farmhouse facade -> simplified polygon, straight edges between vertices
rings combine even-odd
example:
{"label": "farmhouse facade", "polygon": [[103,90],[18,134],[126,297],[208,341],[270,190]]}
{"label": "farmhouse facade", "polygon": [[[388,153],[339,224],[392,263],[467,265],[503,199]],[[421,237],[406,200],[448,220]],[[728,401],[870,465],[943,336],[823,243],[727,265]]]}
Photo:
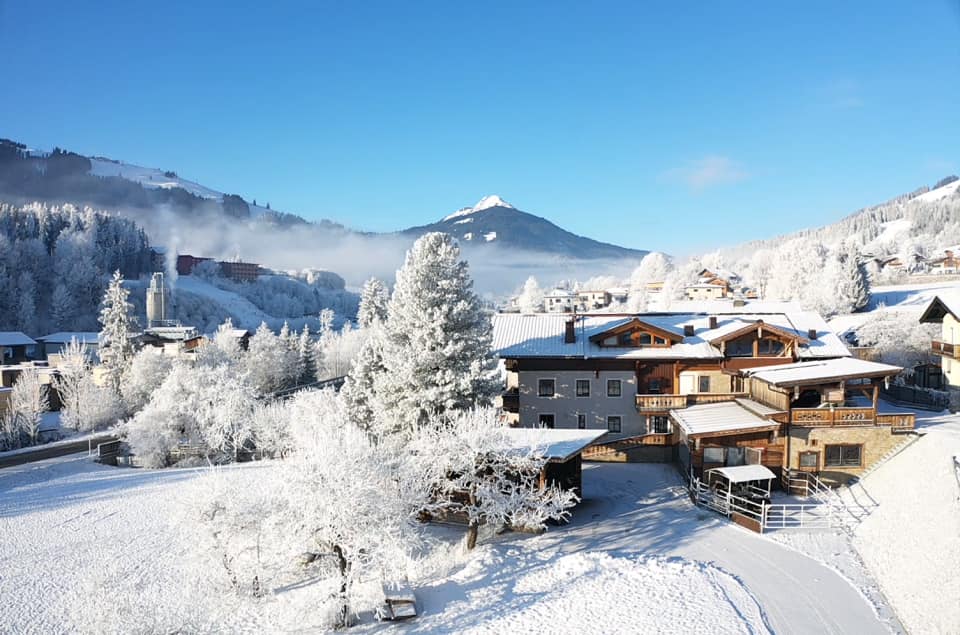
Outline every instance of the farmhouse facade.
{"label": "farmhouse facade", "polygon": [[504,363],[507,379],[502,404],[510,423],[522,427],[573,428],[605,431],[601,444],[630,460],[679,461],[694,474],[716,466],[758,462],[779,472],[785,469],[815,471],[841,481],[860,473],[902,439],[896,437],[913,426],[913,415],[878,415],[877,400],[880,384],[901,372],[899,367],[855,359],[819,315],[783,305],[717,303],[716,312],[572,315],[497,315],[494,319],[494,346]]}

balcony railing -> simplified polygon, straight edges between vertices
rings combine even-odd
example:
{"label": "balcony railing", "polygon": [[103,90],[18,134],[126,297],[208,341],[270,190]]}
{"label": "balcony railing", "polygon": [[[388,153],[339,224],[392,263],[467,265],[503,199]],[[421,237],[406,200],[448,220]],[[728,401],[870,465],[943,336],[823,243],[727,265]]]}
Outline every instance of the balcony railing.
{"label": "balcony railing", "polygon": [[893,430],[914,430],[916,421],[916,415],[912,413],[906,414],[877,414],[877,425],[890,425]]}
{"label": "balcony railing", "polygon": [[636,395],[636,409],[641,412],[656,411],[662,411],[685,408],[689,406],[733,401],[737,398],[747,398],[747,393],[694,393],[685,395],[664,394],[648,395]]}
{"label": "balcony railing", "polygon": [[957,358],[958,354],[958,347],[953,344],[947,343],[937,340],[932,340],[931,350],[933,354]]}
{"label": "balcony railing", "polygon": [[875,411],[871,408],[842,408],[826,408],[800,409],[796,408],[791,411],[791,424],[801,427],[846,426],[870,426],[875,425]]}

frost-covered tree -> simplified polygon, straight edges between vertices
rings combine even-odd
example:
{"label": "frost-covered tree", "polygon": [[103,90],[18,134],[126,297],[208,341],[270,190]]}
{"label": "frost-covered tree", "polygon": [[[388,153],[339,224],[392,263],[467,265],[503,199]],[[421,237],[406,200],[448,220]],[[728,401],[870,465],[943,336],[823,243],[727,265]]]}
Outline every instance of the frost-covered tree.
{"label": "frost-covered tree", "polygon": [[521,313],[528,314],[536,313],[543,310],[544,297],[544,293],[534,276],[530,276],[525,282],[521,291],[517,299],[517,304]]}
{"label": "frost-covered tree", "polygon": [[297,368],[299,375],[299,383],[304,384],[314,381],[316,374],[316,370],[314,362],[314,347],[311,336],[309,325],[305,325],[298,337],[297,344],[297,357],[298,361]]}
{"label": "frost-covered tree", "polygon": [[383,340],[383,372],[375,377],[376,409],[385,428],[398,428],[410,431],[431,421],[449,410],[463,410],[490,404],[499,387],[495,358],[491,348],[491,321],[481,308],[480,300],[473,291],[467,263],[461,259],[459,247],[447,233],[428,233],[416,241],[398,272],[394,292],[389,305]]}
{"label": "frost-covered tree", "polygon": [[61,425],[79,430],[83,421],[84,391],[84,383],[88,380],[90,373],[90,357],[85,343],[79,341],[74,337],[62,350],[59,364],[57,365],[58,373],[53,382],[61,402]]}
{"label": "frost-covered tree", "polygon": [[147,347],[141,350],[135,354],[125,375],[121,390],[124,403],[128,412],[135,413],[143,409],[170,372],[174,362],[170,356],[157,353],[156,349]]}
{"label": "frost-covered tree", "polygon": [[315,357],[317,380],[321,380],[343,377],[349,373],[355,358],[360,349],[365,330],[354,329],[348,321],[339,331],[329,328],[323,330],[315,345]]}
{"label": "frost-covered tree", "polygon": [[108,383],[119,396],[122,378],[134,353],[134,334],[137,324],[133,312],[133,305],[128,301],[129,291],[124,287],[121,272],[116,270],[104,296],[100,316],[101,330],[99,336],[99,357]]}
{"label": "frost-covered tree", "polygon": [[33,274],[29,270],[20,272],[17,284],[17,296],[18,300],[17,311],[17,323],[19,330],[29,333],[36,333],[38,329],[37,326],[36,302],[37,292]]}
{"label": "frost-covered tree", "polygon": [[449,414],[439,426],[421,429],[414,441],[416,459],[428,464],[437,496],[434,509],[466,516],[468,522],[467,549],[475,548],[481,524],[505,526],[518,531],[543,531],[548,520],[565,520],[569,515],[568,510],[579,500],[575,493],[553,485],[540,488],[540,475],[547,462],[541,446],[535,443],[527,447],[518,447],[505,432],[505,425],[499,412],[492,407]]}
{"label": "frost-covered tree", "polygon": [[855,335],[859,345],[875,347],[879,351],[882,361],[903,367],[905,376],[912,375],[914,367],[922,363],[938,362],[937,358],[930,353],[930,341],[938,336],[940,326],[935,324],[918,324],[916,314],[909,312],[888,310],[882,307],[869,313],[870,319],[856,329]]}
{"label": "frost-covered tree", "polygon": [[[420,543],[416,515],[428,501],[423,479],[411,477],[406,463],[376,444],[354,424],[350,412],[331,390],[299,393],[284,410],[289,421],[294,450],[270,472],[263,475],[256,486],[213,492],[203,514],[215,538],[216,560],[228,566],[237,590],[261,588],[269,593],[295,576],[313,581],[328,580],[333,583],[335,609],[330,626],[345,627],[357,612],[374,608],[369,595],[362,594],[361,581],[396,582],[405,576],[411,553]],[[291,559],[291,554],[302,554],[299,561]]]}
{"label": "frost-covered tree", "polygon": [[65,284],[59,282],[55,287],[51,299],[51,324],[54,329],[69,329],[74,320],[76,309],[73,298]]}
{"label": "frost-covered tree", "polygon": [[354,421],[365,430],[373,430],[376,423],[376,412],[373,398],[376,378],[384,372],[383,357],[383,324],[374,323],[360,331],[362,342],[349,373],[341,390],[341,395],[353,415]]}
{"label": "frost-covered tree", "polygon": [[191,364],[187,361],[178,360],[146,406],[126,423],[123,432],[134,453],[149,467],[161,467],[168,464],[171,452],[180,444],[201,445],[207,448],[210,454],[223,461],[233,460],[252,436],[252,414],[256,405],[255,392],[230,364]]}
{"label": "frost-covered tree", "polygon": [[385,284],[377,278],[371,278],[364,283],[361,292],[361,296],[357,316],[357,321],[360,328],[366,328],[375,323],[385,321],[387,317],[387,306],[389,299],[389,293]]}
{"label": "frost-covered tree", "polygon": [[870,289],[869,280],[863,258],[859,250],[854,248],[843,255],[841,278],[838,287],[838,293],[849,306],[849,310],[855,312],[866,308],[870,299]]}
{"label": "frost-covered tree", "polygon": [[299,355],[297,350],[291,348],[288,337],[282,338],[274,333],[264,322],[249,340],[248,350],[242,357],[244,373],[249,384],[260,394],[268,394],[295,385],[299,372]]}
{"label": "frost-covered tree", "polygon": [[9,413],[16,421],[14,427],[27,437],[31,445],[37,443],[44,413],[50,410],[48,387],[41,382],[38,369],[24,369],[19,375],[14,383],[10,398]]}

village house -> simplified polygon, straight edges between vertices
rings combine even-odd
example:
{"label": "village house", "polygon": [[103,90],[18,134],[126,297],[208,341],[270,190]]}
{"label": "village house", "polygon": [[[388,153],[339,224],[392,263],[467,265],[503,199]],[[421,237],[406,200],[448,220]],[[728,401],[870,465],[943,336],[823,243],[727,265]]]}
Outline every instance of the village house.
{"label": "village house", "polygon": [[944,251],[944,256],[928,259],[927,264],[931,273],[944,275],[957,274],[960,270],[960,259],[955,255],[953,250],[948,249]]}
{"label": "village house", "polygon": [[578,302],[578,308],[583,311],[590,311],[599,309],[610,305],[610,294],[604,290],[583,290],[578,292],[577,296]]}
{"label": "village house", "polygon": [[924,323],[936,323],[941,325],[941,334],[939,338],[931,341],[931,349],[934,355],[939,356],[941,367],[939,380],[942,388],[954,393],[954,403],[960,394],[960,296],[953,296],[942,294],[934,297],[922,313],[919,322]]}
{"label": "village house", "polygon": [[36,338],[40,345],[40,352],[42,357],[49,360],[53,356],[60,356],[71,341],[75,340],[80,344],[85,345],[88,355],[95,359],[97,355],[99,336],[99,332],[58,332]]}
{"label": "village house", "polygon": [[712,467],[752,462],[767,466],[779,476],[786,470],[810,471],[838,483],[858,474],[902,441],[901,433],[913,428],[913,415],[886,416],[877,413],[879,386],[903,370],[898,367],[855,359],[819,315],[790,306],[721,302],[710,312],[575,315],[568,316],[500,314],[494,317],[494,347],[506,365],[506,389],[501,402],[511,424],[523,427],[598,429],[606,432],[600,443],[626,460],[678,461],[695,476]]}
{"label": "village house", "polygon": [[563,289],[554,289],[544,295],[544,310],[548,313],[570,313],[574,311],[577,303],[577,294]]}
{"label": "village house", "polygon": [[0,364],[17,364],[37,356],[37,342],[23,333],[15,331],[9,331],[7,332],[0,332]]}

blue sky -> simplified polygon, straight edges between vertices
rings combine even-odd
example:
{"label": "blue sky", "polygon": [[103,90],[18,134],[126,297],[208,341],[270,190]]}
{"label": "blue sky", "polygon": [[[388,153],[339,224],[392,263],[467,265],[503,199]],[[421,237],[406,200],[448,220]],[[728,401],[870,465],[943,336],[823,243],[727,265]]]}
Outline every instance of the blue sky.
{"label": "blue sky", "polygon": [[686,253],[832,221],[855,210],[960,171],[960,4],[957,0],[781,3],[448,2],[226,3],[0,2],[0,134],[45,149],[55,146],[176,171],[184,177],[310,218],[330,218],[364,230],[389,230],[430,221],[492,193],[575,232],[632,247]]}

